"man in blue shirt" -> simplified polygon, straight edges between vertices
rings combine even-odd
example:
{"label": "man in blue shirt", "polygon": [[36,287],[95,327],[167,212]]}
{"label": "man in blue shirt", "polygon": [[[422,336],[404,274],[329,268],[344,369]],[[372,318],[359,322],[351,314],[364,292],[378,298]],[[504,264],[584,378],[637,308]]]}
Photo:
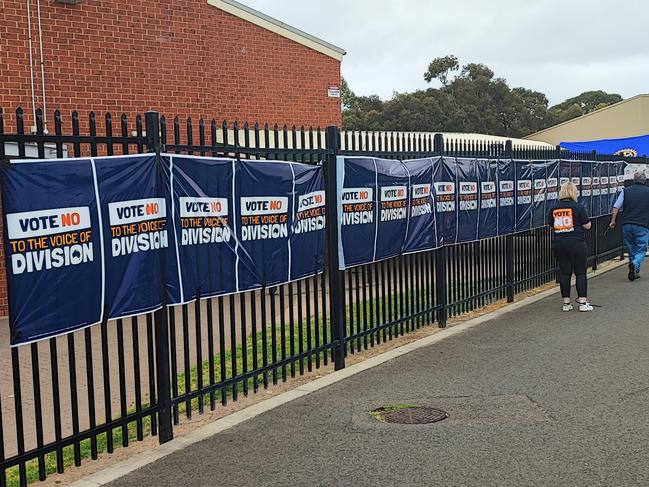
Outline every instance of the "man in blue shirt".
{"label": "man in blue shirt", "polygon": [[624,244],[629,254],[629,267],[628,280],[633,281],[640,277],[640,269],[646,254],[649,241],[649,188],[645,185],[647,178],[644,171],[639,171],[634,174],[633,184],[623,190],[618,197],[612,210],[610,228],[616,228],[618,214],[622,212],[622,228]]}

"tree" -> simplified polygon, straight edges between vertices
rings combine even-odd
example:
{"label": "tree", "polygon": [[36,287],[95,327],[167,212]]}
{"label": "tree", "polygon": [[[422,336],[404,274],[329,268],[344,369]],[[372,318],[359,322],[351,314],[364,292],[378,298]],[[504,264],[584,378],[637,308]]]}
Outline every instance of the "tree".
{"label": "tree", "polygon": [[343,76],[341,79],[341,101],[343,110],[350,109],[354,106],[355,100],[357,98],[354,92],[350,88],[347,82]]}
{"label": "tree", "polygon": [[[383,101],[377,96],[356,96],[344,79],[342,83],[343,123],[345,129],[360,130],[474,132],[514,137],[521,137],[620,101],[620,95],[597,91],[586,92],[548,109],[548,98],[542,93],[521,87],[510,88],[505,79],[496,77],[494,72],[486,65],[479,63],[469,63],[460,67],[457,57],[453,54],[433,59],[424,75],[425,81],[430,82],[436,79],[443,85],[439,88],[430,88],[409,93],[397,93],[389,100]],[[451,73],[460,71],[454,75],[451,79]]]}
{"label": "tree", "polygon": [[494,76],[494,72],[484,64],[470,63],[463,67],[460,76],[462,78],[473,80],[483,77],[483,78],[492,79]]}
{"label": "tree", "polygon": [[447,56],[434,59],[429,65],[427,70],[424,74],[424,78],[429,84],[432,80],[437,79],[446,87],[448,76],[451,71],[456,71],[459,69],[459,65],[457,57],[453,55],[447,55]]}
{"label": "tree", "polygon": [[554,106],[551,108],[560,111],[564,111],[570,109],[574,104],[581,109],[583,115],[621,101],[624,99],[618,94],[610,94],[603,91],[599,90],[597,91],[588,91]]}

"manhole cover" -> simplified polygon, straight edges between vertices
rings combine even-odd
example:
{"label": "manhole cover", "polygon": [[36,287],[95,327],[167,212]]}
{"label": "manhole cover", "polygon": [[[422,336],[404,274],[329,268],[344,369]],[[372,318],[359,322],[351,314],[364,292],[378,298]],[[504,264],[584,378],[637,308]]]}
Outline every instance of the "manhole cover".
{"label": "manhole cover", "polygon": [[404,405],[402,406],[388,406],[376,409],[371,413],[374,418],[381,422],[400,424],[428,424],[438,422],[447,418],[448,414],[443,410],[431,407]]}

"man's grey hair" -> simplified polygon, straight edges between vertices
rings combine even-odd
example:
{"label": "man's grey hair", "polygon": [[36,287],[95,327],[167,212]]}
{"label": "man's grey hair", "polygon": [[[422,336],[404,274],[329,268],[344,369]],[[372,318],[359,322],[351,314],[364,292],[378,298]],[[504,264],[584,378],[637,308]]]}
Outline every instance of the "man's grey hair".
{"label": "man's grey hair", "polygon": [[637,182],[645,183],[647,179],[647,176],[645,170],[639,170],[634,173],[634,181]]}

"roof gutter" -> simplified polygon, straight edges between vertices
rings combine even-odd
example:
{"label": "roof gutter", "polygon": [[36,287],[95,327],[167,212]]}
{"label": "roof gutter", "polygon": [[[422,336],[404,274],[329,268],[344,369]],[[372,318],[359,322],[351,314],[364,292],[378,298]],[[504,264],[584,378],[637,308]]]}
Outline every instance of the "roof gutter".
{"label": "roof gutter", "polygon": [[234,0],[207,0],[208,4],[282,36],[329,56],[341,62],[346,52],[345,50],[328,42],[307,33],[242,4]]}

